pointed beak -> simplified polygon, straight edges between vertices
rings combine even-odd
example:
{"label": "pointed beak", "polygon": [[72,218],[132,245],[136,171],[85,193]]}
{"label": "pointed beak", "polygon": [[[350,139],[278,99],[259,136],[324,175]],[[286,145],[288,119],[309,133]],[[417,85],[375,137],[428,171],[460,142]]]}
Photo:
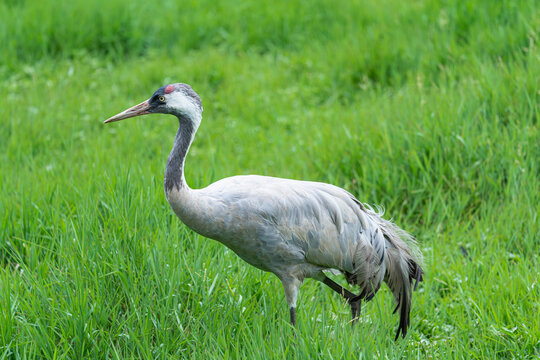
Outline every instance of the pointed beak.
{"label": "pointed beak", "polygon": [[150,106],[149,101],[147,100],[126,110],[104,121],[104,123],[108,123],[118,121],[129,118],[147,114],[150,114],[149,110]]}

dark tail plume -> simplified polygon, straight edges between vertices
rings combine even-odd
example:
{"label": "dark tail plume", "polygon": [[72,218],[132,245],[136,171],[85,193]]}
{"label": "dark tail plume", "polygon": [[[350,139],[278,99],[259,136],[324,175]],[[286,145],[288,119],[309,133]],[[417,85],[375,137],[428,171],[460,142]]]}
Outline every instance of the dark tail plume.
{"label": "dark tail plume", "polygon": [[382,231],[386,245],[385,261],[386,265],[386,272],[384,276],[385,281],[391,290],[397,303],[394,313],[399,310],[400,319],[395,340],[399,338],[400,334],[405,338],[410,321],[410,313],[413,288],[415,291],[419,282],[423,281],[423,276],[424,272],[420,264],[422,258],[421,253],[413,237],[390,221],[383,219],[381,213],[377,213],[368,207],[366,211],[371,220],[376,222],[378,226]]}

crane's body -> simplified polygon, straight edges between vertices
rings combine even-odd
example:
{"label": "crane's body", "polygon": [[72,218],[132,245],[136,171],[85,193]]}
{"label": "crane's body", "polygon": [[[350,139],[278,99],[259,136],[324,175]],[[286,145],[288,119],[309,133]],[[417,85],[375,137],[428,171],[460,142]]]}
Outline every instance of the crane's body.
{"label": "crane's body", "polygon": [[353,273],[355,255],[358,248],[371,243],[372,234],[369,230],[369,219],[364,207],[350,194],[344,190],[329,184],[253,175],[228,177],[202,189],[194,190],[184,187],[166,190],[167,199],[177,216],[192,229],[202,235],[219,241],[231,249],[248,263],[263,270],[273,272],[281,278],[294,275],[299,278],[317,278],[322,270],[331,268]]}
{"label": "crane's body", "polygon": [[[170,206],[182,222],[201,235],[221,242],[250,264],[262,270],[272,272],[282,281],[293,325],[296,321],[295,311],[299,287],[306,277],[321,281],[343,296],[351,306],[353,320],[357,317],[362,300],[371,300],[385,279],[393,293],[400,311],[400,325],[396,336],[405,335],[408,328],[412,285],[413,281],[421,281],[423,272],[419,264],[420,255],[411,236],[360,202],[347,191],[329,184],[253,175],[236,176],[223,179],[201,189],[192,189],[187,185],[184,175],[184,161],[202,118],[202,106],[199,96],[187,84],[172,84],[157,90],[150,99],[107,120],[111,122],[149,113],[166,113],[176,115],[179,120],[179,127],[172,150],[168,159],[165,174],[165,194]],[[361,291],[360,295],[353,294],[328,278],[323,271],[328,269],[336,269],[344,273],[349,283],[358,285]]]}

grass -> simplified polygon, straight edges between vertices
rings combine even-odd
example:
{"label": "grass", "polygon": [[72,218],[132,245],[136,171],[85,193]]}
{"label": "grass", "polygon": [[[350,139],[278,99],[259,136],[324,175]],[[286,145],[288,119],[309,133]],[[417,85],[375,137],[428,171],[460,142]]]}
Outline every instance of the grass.
{"label": "grass", "polygon": [[[329,1],[305,2],[153,2],[112,0],[89,3],[26,0],[0,3],[0,182],[0,359],[53,358],[438,358],[540,358],[540,265],[539,261],[540,141],[538,126],[540,91],[540,7],[535,1],[369,1],[338,4]],[[148,97],[160,85],[178,81],[190,83],[203,98],[204,119],[187,161],[187,177],[191,187],[201,187],[227,176],[252,173],[329,182],[344,187],[366,202],[384,205],[388,216],[417,237],[426,258],[426,280],[413,297],[412,328],[405,341],[392,341],[397,322],[387,288],[363,308],[359,326],[351,331],[347,306],[329,290],[312,281],[305,281],[299,298],[297,339],[293,337],[283,292],[277,278],[248,266],[222,245],[197,235],[180,223],[167,205],[162,188],[164,164],[176,130],[175,119],[156,115],[104,127],[102,120]]]}

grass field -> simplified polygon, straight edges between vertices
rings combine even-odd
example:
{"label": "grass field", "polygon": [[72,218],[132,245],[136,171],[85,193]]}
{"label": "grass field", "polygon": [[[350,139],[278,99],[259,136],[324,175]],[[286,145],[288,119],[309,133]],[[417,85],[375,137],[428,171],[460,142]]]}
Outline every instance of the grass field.
{"label": "grass field", "polygon": [[[540,359],[540,167],[540,142],[538,119],[540,112],[540,3],[532,0],[500,1],[371,0],[339,3],[323,0],[306,2],[274,1],[101,1],[5,0],[0,3],[0,353],[0,359],[146,358],[353,359],[389,358]],[[387,287],[363,308],[359,326],[351,330],[347,305],[327,288],[311,280],[305,281],[299,297],[297,339],[293,335],[281,283],[274,276],[251,267],[219,243],[200,237],[181,223],[170,210],[163,193],[163,171],[178,123],[171,117],[155,115],[104,126],[104,119],[149,97],[156,88],[171,82],[188,82],[203,97],[204,119],[187,161],[187,181],[195,189],[227,176],[251,173],[328,182],[346,188],[364,202],[385,206],[387,215],[416,236],[425,255],[425,281],[413,297],[412,326],[406,340],[392,341],[398,321]]]}

